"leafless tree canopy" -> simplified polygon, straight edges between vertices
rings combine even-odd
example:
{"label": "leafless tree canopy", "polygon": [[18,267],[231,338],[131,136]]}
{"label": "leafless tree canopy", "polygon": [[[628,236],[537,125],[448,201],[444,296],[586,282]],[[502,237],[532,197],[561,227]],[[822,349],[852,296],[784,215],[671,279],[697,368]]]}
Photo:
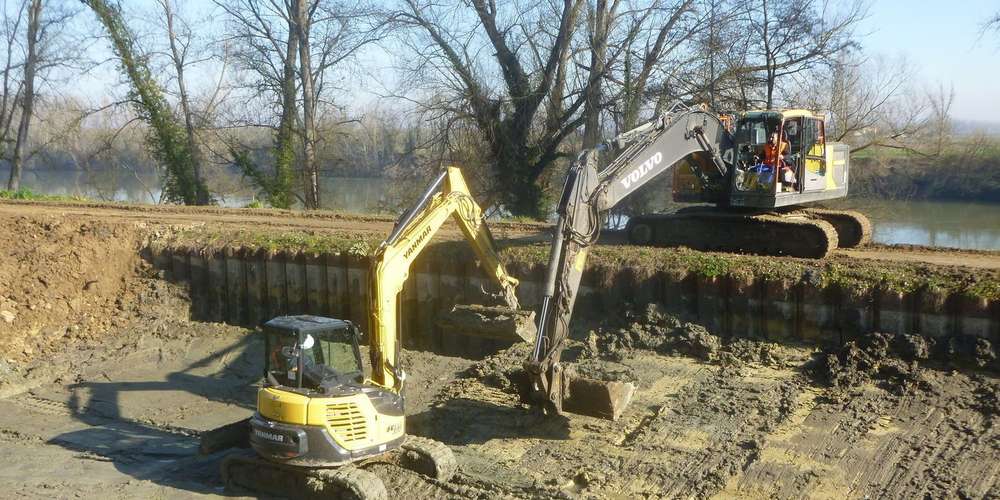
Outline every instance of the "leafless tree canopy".
{"label": "leafless tree canopy", "polygon": [[[318,208],[324,204],[321,178],[337,175],[421,178],[448,162],[461,164],[492,211],[546,218],[566,167],[579,151],[636,126],[677,103],[706,104],[720,113],[767,107],[805,107],[828,113],[830,138],[848,142],[855,151],[894,150],[930,158],[949,148],[951,91],[924,83],[907,60],[870,53],[859,26],[869,13],[864,0],[215,0],[157,0],[145,3],[121,2],[124,21],[135,35],[136,52],[147,61],[176,116],[199,177],[208,187],[197,202],[251,196],[273,206]],[[119,172],[110,178],[142,179],[151,200],[159,197],[155,181],[143,176],[163,167],[135,144],[148,128],[124,105],[129,98],[120,80],[112,79],[102,92],[80,92],[71,82],[114,69],[99,23],[74,0],[7,0],[0,30],[0,164],[13,167],[8,186],[16,189],[21,170],[55,164],[78,170]],[[983,34],[1000,31],[1000,16],[985,20]]]}

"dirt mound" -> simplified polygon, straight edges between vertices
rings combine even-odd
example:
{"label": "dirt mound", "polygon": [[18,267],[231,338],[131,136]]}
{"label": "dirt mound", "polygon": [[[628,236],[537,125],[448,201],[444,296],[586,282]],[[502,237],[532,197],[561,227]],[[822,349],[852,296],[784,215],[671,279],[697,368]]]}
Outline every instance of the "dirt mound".
{"label": "dirt mound", "polygon": [[767,435],[788,420],[806,378],[793,374],[776,378],[741,378],[724,369],[705,369],[707,359],[722,365],[760,362],[769,358],[769,348],[742,345],[731,352],[723,341],[697,325],[685,324],[653,307],[628,314],[626,327],[606,327],[573,332],[584,341],[570,340],[563,359],[572,364],[579,374],[595,378],[636,382],[639,393],[620,420],[612,421],[570,414],[559,417],[545,416],[518,396],[524,377],[521,367],[532,349],[527,343],[517,345],[473,364],[462,377],[444,385],[428,410],[408,420],[411,431],[441,440],[453,447],[463,465],[457,482],[482,487],[491,485],[501,493],[521,498],[690,497],[705,498],[723,490],[730,479],[760,457]]}
{"label": "dirt mound", "polygon": [[885,382],[890,387],[900,390],[907,389],[916,384],[926,387],[924,365],[947,368],[970,368],[1000,371],[995,349],[989,340],[970,336],[956,336],[937,339],[917,335],[874,333],[847,343],[841,348],[822,353],[814,366],[814,374],[820,380],[837,387],[848,387],[870,382]]}
{"label": "dirt mound", "polygon": [[592,356],[616,360],[625,359],[637,350],[649,350],[664,354],[684,354],[706,361],[716,361],[723,346],[718,337],[708,332],[703,326],[692,323],[683,323],[675,317],[664,312],[658,304],[649,304],[640,311],[624,310],[620,321],[626,325],[618,328],[604,328],[592,331],[588,335],[587,342],[588,350]]}
{"label": "dirt mound", "polygon": [[124,324],[128,320],[120,313],[130,308],[143,285],[139,281],[142,263],[138,253],[144,239],[144,228],[133,224],[109,224],[92,221],[83,222],[70,218],[46,216],[37,218],[17,217],[0,220],[0,358],[8,362],[23,362],[65,346],[68,342],[98,338],[112,326]]}

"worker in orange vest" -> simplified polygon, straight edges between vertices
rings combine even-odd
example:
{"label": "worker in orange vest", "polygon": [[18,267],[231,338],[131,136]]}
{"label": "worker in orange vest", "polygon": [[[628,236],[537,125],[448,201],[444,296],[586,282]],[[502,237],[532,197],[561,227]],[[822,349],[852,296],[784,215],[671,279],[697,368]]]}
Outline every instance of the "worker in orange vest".
{"label": "worker in orange vest", "polygon": [[784,155],[787,151],[789,147],[789,143],[783,139],[779,141],[777,131],[771,135],[771,136],[764,148],[764,164],[768,164],[777,169],[784,160]]}

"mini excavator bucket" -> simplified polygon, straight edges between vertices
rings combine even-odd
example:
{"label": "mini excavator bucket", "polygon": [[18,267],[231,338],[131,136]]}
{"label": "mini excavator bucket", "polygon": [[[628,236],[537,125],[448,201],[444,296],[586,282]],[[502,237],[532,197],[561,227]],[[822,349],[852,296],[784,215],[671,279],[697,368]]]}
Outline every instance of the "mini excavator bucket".
{"label": "mini excavator bucket", "polygon": [[498,306],[466,305],[455,305],[450,312],[438,318],[438,325],[461,334],[474,337],[517,342],[522,341],[533,343],[536,335],[536,327],[534,319],[534,312]]}

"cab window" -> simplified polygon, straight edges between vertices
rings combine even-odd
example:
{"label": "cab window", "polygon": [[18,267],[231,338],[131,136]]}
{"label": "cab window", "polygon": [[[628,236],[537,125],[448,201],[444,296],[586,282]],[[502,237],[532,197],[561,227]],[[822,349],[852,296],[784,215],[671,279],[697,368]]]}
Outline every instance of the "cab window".
{"label": "cab window", "polygon": [[291,387],[304,387],[314,389],[354,381],[362,376],[362,366],[354,328],[342,328],[335,330],[295,335],[288,332],[273,331],[267,332],[267,371],[279,384]]}
{"label": "cab window", "polygon": [[823,121],[816,119],[807,119],[806,124],[804,137],[806,153],[808,156],[821,157],[825,155],[825,142],[823,126]]}
{"label": "cab window", "polygon": [[800,118],[793,118],[785,121],[783,128],[784,138],[789,144],[789,154],[793,155],[801,152],[802,144],[802,122]]}

